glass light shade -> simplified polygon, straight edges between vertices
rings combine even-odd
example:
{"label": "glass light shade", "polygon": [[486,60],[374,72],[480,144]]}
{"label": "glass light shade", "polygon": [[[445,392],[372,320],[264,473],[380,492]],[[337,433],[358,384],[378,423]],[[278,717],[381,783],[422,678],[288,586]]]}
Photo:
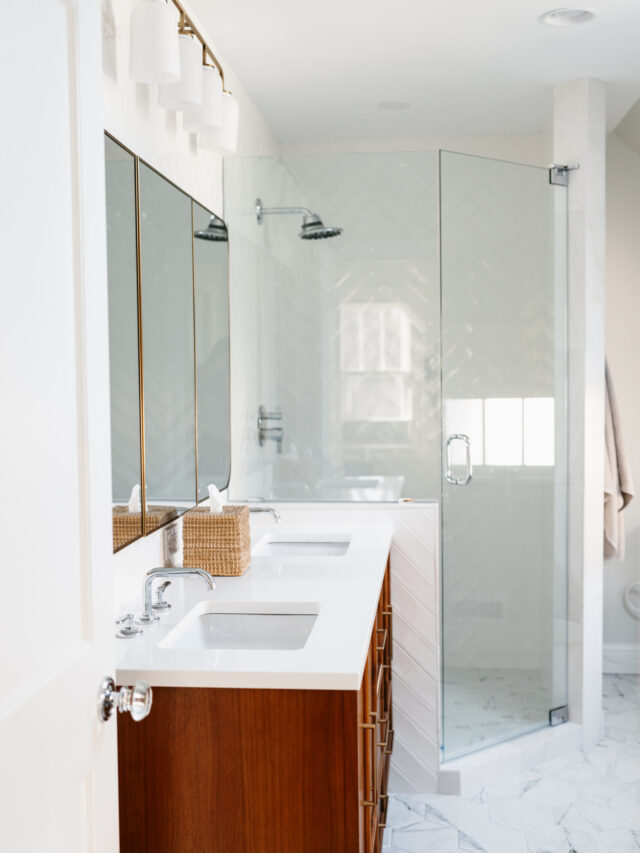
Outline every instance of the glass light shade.
{"label": "glass light shade", "polygon": [[162,107],[171,110],[196,110],[202,103],[202,49],[199,41],[189,34],[179,34],[179,45],[181,76],[177,82],[158,86],[157,102]]}
{"label": "glass light shade", "polygon": [[135,6],[130,19],[130,75],[134,80],[144,83],[172,83],[180,79],[180,58],[177,34],[177,16],[173,6],[168,5],[164,0],[143,0]]}
{"label": "glass light shade", "polygon": [[202,148],[227,151],[232,153],[236,153],[237,147],[239,124],[239,105],[236,99],[230,94],[225,92],[222,99],[223,103],[223,126],[220,130],[209,133],[202,133],[198,139],[198,143]]}
{"label": "glass light shade", "polygon": [[186,131],[200,133],[208,133],[218,129],[222,126],[223,116],[223,95],[221,78],[216,68],[206,65],[202,65],[202,104],[198,109],[184,113],[183,120],[183,127]]}

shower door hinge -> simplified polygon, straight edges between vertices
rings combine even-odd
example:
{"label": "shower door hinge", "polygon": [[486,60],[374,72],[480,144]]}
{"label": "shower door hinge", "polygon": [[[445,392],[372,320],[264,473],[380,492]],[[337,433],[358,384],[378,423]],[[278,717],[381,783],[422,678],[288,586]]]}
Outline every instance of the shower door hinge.
{"label": "shower door hinge", "polygon": [[549,726],[555,726],[566,723],[569,721],[568,706],[566,705],[549,710]]}
{"label": "shower door hinge", "polygon": [[549,168],[549,183],[552,185],[568,186],[568,182],[569,172],[579,168],[579,164],[567,165],[552,164]]}

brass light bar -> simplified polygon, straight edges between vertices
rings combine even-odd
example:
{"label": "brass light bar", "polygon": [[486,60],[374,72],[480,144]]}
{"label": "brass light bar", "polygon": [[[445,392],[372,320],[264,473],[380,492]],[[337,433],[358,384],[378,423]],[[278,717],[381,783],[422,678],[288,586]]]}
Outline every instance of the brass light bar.
{"label": "brass light bar", "polygon": [[180,13],[179,32],[181,33],[194,35],[202,45],[203,51],[203,64],[208,66],[207,59],[207,55],[210,59],[212,64],[219,72],[222,82],[223,93],[231,94],[231,92],[226,88],[224,74],[222,67],[213,52],[209,47],[202,36],[189,17],[180,0],[170,0]]}

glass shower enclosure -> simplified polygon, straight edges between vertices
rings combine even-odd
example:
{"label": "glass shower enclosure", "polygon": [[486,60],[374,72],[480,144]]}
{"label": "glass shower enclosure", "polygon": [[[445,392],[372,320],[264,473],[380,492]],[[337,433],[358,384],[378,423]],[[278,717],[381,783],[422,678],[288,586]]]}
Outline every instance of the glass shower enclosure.
{"label": "glass shower enclosure", "polygon": [[[552,184],[547,169],[446,152],[386,152],[226,159],[225,164],[225,215],[229,226],[232,311],[242,312],[243,344],[232,375],[234,422],[231,498],[288,501],[438,501],[441,508],[441,745],[444,761],[550,724],[550,712],[567,704],[567,356],[566,187]],[[307,208],[343,233],[323,239],[297,239],[304,231],[303,213],[256,217],[256,198],[265,207]],[[264,432],[255,430],[259,409]]]}

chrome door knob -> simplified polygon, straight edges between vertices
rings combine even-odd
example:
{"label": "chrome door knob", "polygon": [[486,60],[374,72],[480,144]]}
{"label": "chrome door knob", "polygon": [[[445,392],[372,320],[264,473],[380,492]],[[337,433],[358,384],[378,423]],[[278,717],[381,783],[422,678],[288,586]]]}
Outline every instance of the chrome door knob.
{"label": "chrome door knob", "polygon": [[131,687],[122,687],[119,691],[115,691],[115,684],[112,678],[107,676],[102,681],[99,689],[98,700],[98,715],[101,720],[108,721],[116,708],[120,714],[129,712],[134,721],[139,721],[145,718],[150,712],[152,704],[152,689],[149,684],[143,681],[138,681]]}

